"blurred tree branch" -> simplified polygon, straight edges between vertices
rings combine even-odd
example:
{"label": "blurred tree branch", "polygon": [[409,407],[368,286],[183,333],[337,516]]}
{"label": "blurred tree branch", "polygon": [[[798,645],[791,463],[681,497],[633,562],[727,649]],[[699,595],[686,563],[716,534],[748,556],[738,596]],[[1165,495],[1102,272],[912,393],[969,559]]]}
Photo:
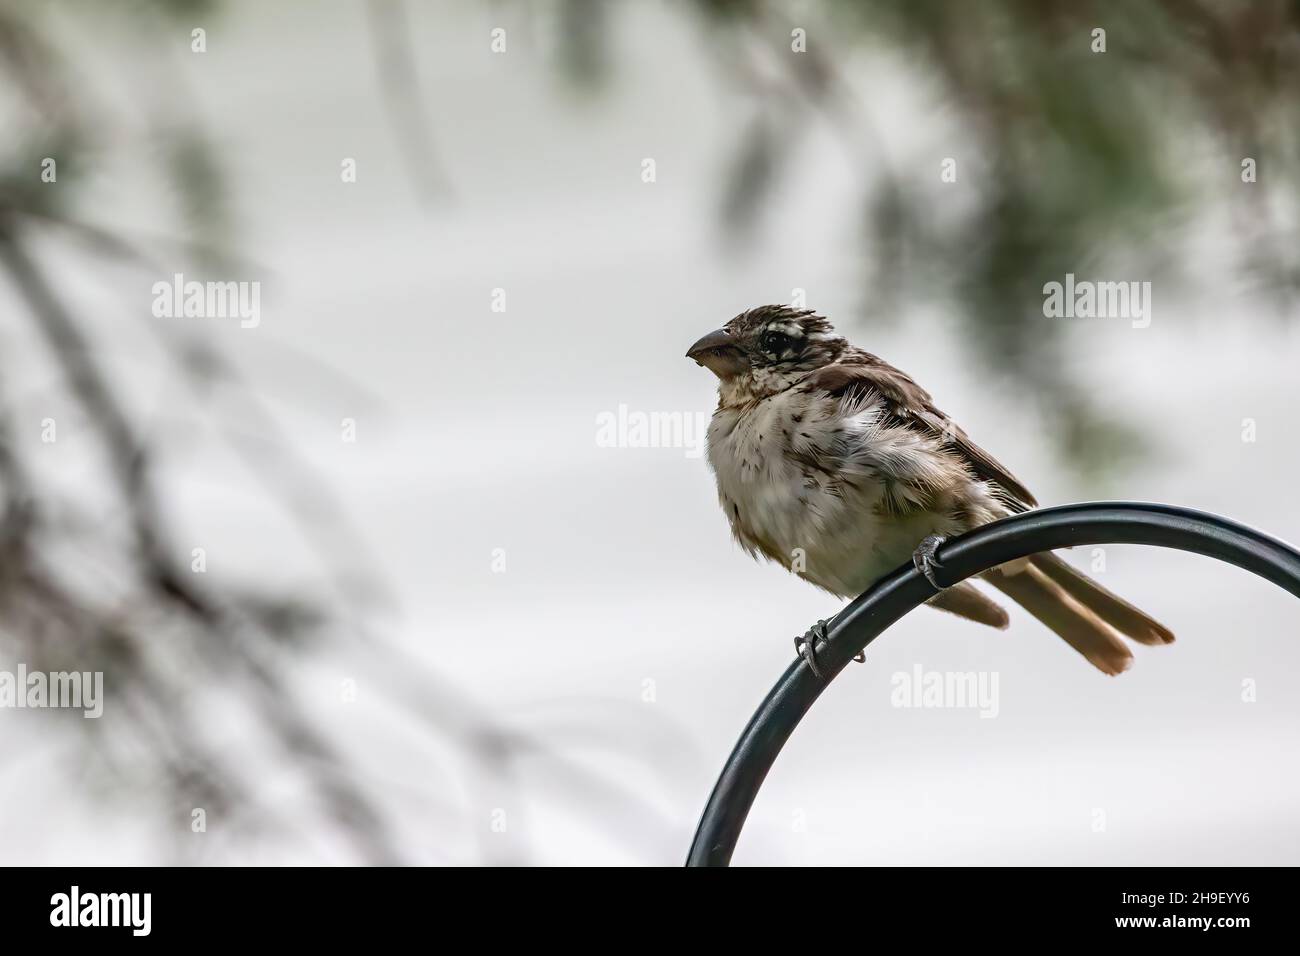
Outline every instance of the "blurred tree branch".
{"label": "blurred tree branch", "polygon": [[[326,736],[294,687],[309,654],[333,653],[382,688],[430,737],[451,744],[474,786],[516,789],[519,760],[540,758],[565,786],[604,796],[609,815],[588,821],[623,839],[667,825],[638,795],[609,785],[527,734],[502,726],[456,689],[382,640],[368,639],[364,612],[387,593],[368,571],[355,568],[365,551],[321,477],[294,455],[292,442],[258,400],[255,388],[216,347],[196,336],[152,330],[201,402],[218,380],[243,396],[240,431],[226,434],[265,487],[266,499],[294,517],[336,578],[329,592],[288,593],[278,586],[253,588],[195,575],[181,562],[169,492],[159,473],[168,450],[149,443],[91,332],[93,317],[76,314],[44,258],[42,239],[71,238],[95,259],[129,264],[158,279],[177,255],[244,273],[265,271],[226,248],[228,190],[208,137],[186,110],[162,104],[155,112],[172,118],[153,127],[163,142],[137,143],[175,187],[182,236],[145,243],[118,230],[83,221],[70,212],[98,143],[125,135],[107,108],[86,108],[85,83],[56,49],[42,8],[0,0],[0,68],[20,89],[10,153],[0,155],[0,269],[84,418],[98,464],[87,480],[106,496],[107,518],[41,478],[38,457],[19,436],[10,396],[0,393],[0,649],[37,670],[103,671],[108,719],[79,722],[92,765],[123,791],[162,801],[174,830],[160,825],[168,850],[185,859],[190,808],[203,807],[219,821],[230,853],[246,853],[253,834],[280,842],[320,837],[319,828],[298,827],[267,803],[267,781],[250,777],[253,756],[262,752],[280,772],[304,779],[330,830],[347,839],[357,860],[374,863],[411,862],[390,795],[376,791],[355,756]],[[387,62],[402,24],[377,4],[379,54],[395,125],[419,121],[412,60]],[[234,748],[220,738],[204,692],[225,694],[251,716],[257,732]],[[159,19],[219,15],[217,2],[166,3],[150,0],[122,13],[149,28],[168,29]],[[432,175],[432,140],[416,129],[405,147],[413,167]],[[40,180],[42,157],[58,156],[58,188]],[[167,246],[167,256],[156,256],[148,246]]]}

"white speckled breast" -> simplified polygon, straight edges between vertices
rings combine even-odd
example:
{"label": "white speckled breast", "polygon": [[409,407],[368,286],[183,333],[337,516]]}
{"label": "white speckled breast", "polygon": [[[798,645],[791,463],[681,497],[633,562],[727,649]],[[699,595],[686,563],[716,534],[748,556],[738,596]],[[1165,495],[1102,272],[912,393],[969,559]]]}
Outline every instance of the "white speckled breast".
{"label": "white speckled breast", "polygon": [[949,514],[917,508],[900,511],[886,507],[890,477],[912,476],[950,461],[939,441],[910,429],[880,424],[881,405],[869,398],[848,406],[827,395],[793,388],[764,399],[736,407],[719,407],[708,430],[708,459],[716,475],[720,501],[737,540],[751,555],[763,555],[836,595],[852,597],[907,560],[926,534],[951,534],[965,529]]}

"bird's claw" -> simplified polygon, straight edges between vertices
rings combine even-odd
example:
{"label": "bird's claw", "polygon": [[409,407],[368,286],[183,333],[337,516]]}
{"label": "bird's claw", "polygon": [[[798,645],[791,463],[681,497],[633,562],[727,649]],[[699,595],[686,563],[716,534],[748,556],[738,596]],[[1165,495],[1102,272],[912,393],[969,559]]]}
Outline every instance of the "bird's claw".
{"label": "bird's claw", "polygon": [[[803,635],[794,638],[794,643],[798,656],[807,662],[812,673],[819,678],[824,678],[819,666],[816,646],[818,641],[825,643],[828,639],[828,622],[824,620],[819,620]],[[859,651],[852,659],[860,664],[865,662],[865,651]]]}
{"label": "bird's claw", "polygon": [[825,678],[818,665],[816,645],[819,640],[825,642],[827,638],[827,620],[818,620],[804,635],[795,637],[794,642],[797,654],[806,662],[814,675],[819,678]]}
{"label": "bird's claw", "polygon": [[942,563],[938,561],[936,555],[938,547],[947,540],[943,535],[932,534],[924,538],[913,554],[913,563],[916,568],[937,591],[943,591],[948,586],[938,581],[935,572],[943,569]]}

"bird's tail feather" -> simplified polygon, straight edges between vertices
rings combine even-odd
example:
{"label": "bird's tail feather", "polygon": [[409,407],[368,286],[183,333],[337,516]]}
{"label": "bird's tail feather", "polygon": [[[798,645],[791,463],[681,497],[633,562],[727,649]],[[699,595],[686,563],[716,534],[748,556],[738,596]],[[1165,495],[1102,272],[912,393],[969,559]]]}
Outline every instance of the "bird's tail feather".
{"label": "bird's tail feather", "polygon": [[[1007,574],[995,569],[984,576],[987,580],[1065,640],[1095,666],[1109,675],[1121,673],[1132,664],[1132,654],[1118,634],[1136,631],[1149,643],[1168,643],[1174,636],[1148,617],[1052,555],[1036,555],[1019,573]],[[1160,641],[1151,640],[1158,634]]]}
{"label": "bird's tail feather", "polygon": [[1009,624],[1009,617],[1003,608],[968,581],[944,589],[927,602],[931,606],[985,625],[1000,629],[1006,629]]}
{"label": "bird's tail feather", "polygon": [[1065,590],[1074,599],[1092,611],[1122,634],[1144,645],[1161,645],[1171,643],[1176,639],[1172,632],[1140,610],[1076,569],[1054,553],[1047,552],[1033,555],[1031,562]]}

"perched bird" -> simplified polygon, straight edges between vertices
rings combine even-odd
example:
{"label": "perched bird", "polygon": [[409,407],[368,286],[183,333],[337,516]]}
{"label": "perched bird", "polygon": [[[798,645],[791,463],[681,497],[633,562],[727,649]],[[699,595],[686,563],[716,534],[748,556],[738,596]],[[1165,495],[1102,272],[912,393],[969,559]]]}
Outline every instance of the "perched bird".
{"label": "perched bird", "polygon": [[[707,458],[716,476],[720,502],[738,542],[752,557],[763,555],[839,597],[855,596],[911,558],[935,586],[934,551],[944,538],[1038,505],[1023,483],[954,424],[911,377],[837,335],[828,320],[813,311],[772,304],[746,311],[692,345],[686,355],[718,376],[720,401],[708,427]],[[1173,642],[1171,631],[1051,553],[1040,553],[986,572],[982,578],[1032,614],[1106,674],[1119,674],[1133,662],[1122,636],[1150,646]],[[936,594],[930,605],[997,629],[1008,626],[1006,610],[967,580]]]}

